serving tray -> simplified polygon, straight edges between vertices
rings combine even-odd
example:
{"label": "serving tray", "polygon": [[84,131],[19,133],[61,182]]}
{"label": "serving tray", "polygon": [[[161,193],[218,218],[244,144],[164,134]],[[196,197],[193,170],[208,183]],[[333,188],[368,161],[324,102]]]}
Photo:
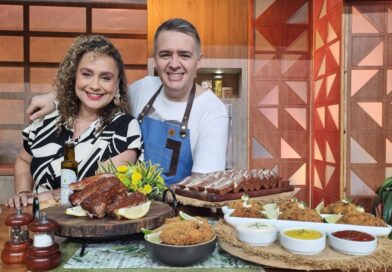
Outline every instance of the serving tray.
{"label": "serving tray", "polygon": [[313,228],[326,233],[330,233],[335,231],[346,230],[354,230],[366,232],[376,236],[387,236],[391,232],[392,228],[390,225],[383,227],[367,226],[346,224],[324,223],[286,220],[270,219],[255,218],[233,217],[229,214],[225,214],[224,217],[225,221],[234,227],[240,224],[250,222],[270,223],[276,226],[280,230],[286,228],[296,227],[297,228]]}
{"label": "serving tray", "polygon": [[65,205],[50,207],[41,211],[45,212],[47,217],[57,221],[60,227],[55,234],[59,236],[66,237],[89,239],[92,238],[103,238],[118,237],[141,232],[141,228],[154,229],[164,224],[166,218],[174,216],[174,209],[167,203],[156,201],[152,201],[149,212],[143,218],[132,220],[125,219],[117,220],[111,217],[107,216],[101,219],[85,217],[77,217],[65,214],[65,210],[69,207]]}
{"label": "serving tray", "polygon": [[378,245],[376,250],[373,254],[366,256],[347,255],[334,250],[327,243],[326,247],[321,253],[311,256],[295,254],[286,250],[280,245],[278,241],[268,246],[257,247],[251,246],[238,240],[235,228],[221,221],[214,225],[216,231],[220,248],[232,255],[251,262],[266,266],[279,268],[285,271],[299,270],[316,271],[320,270],[324,271],[328,270],[339,271],[392,271],[392,258],[390,258],[390,249],[392,246],[392,241],[385,238],[378,239]]}

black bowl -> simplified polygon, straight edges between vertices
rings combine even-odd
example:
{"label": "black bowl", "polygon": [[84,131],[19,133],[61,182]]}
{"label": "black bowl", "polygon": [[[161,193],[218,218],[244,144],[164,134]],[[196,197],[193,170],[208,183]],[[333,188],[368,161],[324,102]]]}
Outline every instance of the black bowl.
{"label": "black bowl", "polygon": [[174,266],[190,266],[196,263],[200,262],[204,260],[214,251],[216,243],[216,235],[214,238],[209,241],[202,243],[194,245],[171,245],[154,243],[149,241],[145,238],[145,246],[151,258],[155,261],[157,261],[167,265]]}

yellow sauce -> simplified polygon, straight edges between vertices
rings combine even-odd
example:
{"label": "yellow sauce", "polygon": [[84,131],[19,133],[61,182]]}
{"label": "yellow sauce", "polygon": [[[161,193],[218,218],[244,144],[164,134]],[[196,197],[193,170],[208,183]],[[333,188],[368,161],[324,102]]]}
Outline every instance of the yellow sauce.
{"label": "yellow sauce", "polygon": [[289,230],[283,233],[286,235],[286,236],[297,239],[308,240],[313,240],[318,239],[322,237],[322,235],[319,231],[307,229],[295,229],[293,230]]}

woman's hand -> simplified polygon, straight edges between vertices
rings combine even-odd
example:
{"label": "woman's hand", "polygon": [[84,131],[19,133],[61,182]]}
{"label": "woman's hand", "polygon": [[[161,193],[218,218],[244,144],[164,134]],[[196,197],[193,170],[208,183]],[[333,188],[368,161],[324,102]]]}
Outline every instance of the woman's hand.
{"label": "woman's hand", "polygon": [[15,195],[11,197],[6,201],[5,206],[13,207],[18,208],[22,206],[26,206],[34,204],[33,203],[34,197],[38,197],[40,203],[42,202],[57,201],[60,199],[60,195],[61,193],[60,189],[58,189],[51,191],[47,191],[39,193],[22,192]]}
{"label": "woman's hand", "polygon": [[34,196],[36,196],[37,195],[30,192],[20,192],[11,197],[5,202],[5,206],[18,208],[22,206],[28,206],[30,203],[30,206],[33,202]]}
{"label": "woman's hand", "polygon": [[34,96],[31,100],[31,102],[26,111],[26,112],[30,119],[32,121],[39,118],[44,116],[49,113],[53,112],[56,109],[55,102],[57,95],[55,91],[53,91],[48,93],[36,96]]}

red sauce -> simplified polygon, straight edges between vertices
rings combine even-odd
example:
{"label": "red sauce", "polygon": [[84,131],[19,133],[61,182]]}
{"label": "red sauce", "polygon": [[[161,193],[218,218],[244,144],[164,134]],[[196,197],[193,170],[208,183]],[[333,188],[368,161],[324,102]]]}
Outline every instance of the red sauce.
{"label": "red sauce", "polygon": [[371,241],[375,239],[374,237],[369,234],[363,232],[351,230],[347,230],[343,231],[339,231],[332,233],[332,235],[338,238],[354,241]]}

